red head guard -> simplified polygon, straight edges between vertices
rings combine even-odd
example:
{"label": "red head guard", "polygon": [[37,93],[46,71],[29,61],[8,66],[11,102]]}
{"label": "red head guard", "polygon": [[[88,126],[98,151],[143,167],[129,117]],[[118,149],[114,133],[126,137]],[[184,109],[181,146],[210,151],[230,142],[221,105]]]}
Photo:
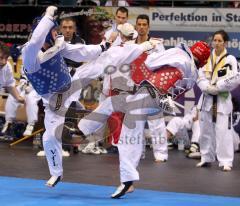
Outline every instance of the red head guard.
{"label": "red head guard", "polygon": [[206,42],[200,41],[198,42],[196,42],[190,49],[193,55],[199,62],[198,67],[202,67],[206,64],[208,59],[210,55],[210,48]]}

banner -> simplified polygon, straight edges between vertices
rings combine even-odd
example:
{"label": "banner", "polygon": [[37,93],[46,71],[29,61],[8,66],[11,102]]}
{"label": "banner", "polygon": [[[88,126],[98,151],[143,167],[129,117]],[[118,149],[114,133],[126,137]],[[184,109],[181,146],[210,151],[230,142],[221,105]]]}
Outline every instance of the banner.
{"label": "banner", "polygon": [[233,31],[238,32],[240,25],[240,20],[239,9],[210,8],[159,8],[155,7],[149,9],[149,14],[151,18],[153,29],[155,30],[160,26],[161,30],[190,31],[194,31],[191,29],[195,28],[194,32],[195,31],[215,31],[219,29],[224,29],[229,31]]}
{"label": "banner", "polygon": [[[173,47],[178,43],[182,41],[187,43],[190,47],[195,42],[199,40],[210,40],[211,36],[214,32],[218,30],[223,29],[227,32],[230,38],[227,47],[229,53],[240,59],[240,37],[239,33],[240,29],[240,9],[236,8],[231,8],[227,9],[221,8],[189,8],[147,7],[129,7],[129,23],[135,24],[137,16],[140,14],[147,14],[150,19],[150,27],[151,35],[164,38],[164,46],[167,48]],[[104,8],[109,12],[115,13],[116,8]]]}

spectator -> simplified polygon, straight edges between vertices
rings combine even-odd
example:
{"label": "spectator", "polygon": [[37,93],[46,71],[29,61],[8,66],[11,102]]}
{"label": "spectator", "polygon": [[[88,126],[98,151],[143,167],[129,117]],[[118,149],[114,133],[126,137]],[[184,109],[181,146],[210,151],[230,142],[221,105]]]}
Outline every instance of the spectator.
{"label": "spectator", "polygon": [[219,82],[223,81],[229,77],[229,76],[237,74],[238,68],[237,61],[235,57],[227,53],[226,46],[229,39],[228,34],[223,30],[219,30],[214,33],[212,38],[213,50],[207,64],[199,70],[198,86],[201,88],[202,94],[198,104],[198,108],[200,111],[200,142],[201,161],[195,166],[200,167],[205,167],[214,162],[216,157],[219,162],[219,167],[221,167],[223,171],[231,171],[234,156],[233,143],[233,137],[231,115],[233,108],[230,91],[231,81],[228,85],[220,87]]}
{"label": "spectator", "polygon": [[[180,140],[181,138],[184,142],[185,147],[186,146],[188,141],[189,141],[188,130],[192,130],[191,145],[187,157],[192,158],[200,158],[199,142],[200,130],[198,115],[198,111],[196,107],[197,106],[193,107],[190,113],[188,113],[183,117],[174,117],[168,122],[167,129],[167,133],[168,139],[172,139],[174,136],[176,141]],[[186,135],[186,137],[182,137],[182,135]]]}
{"label": "spectator", "polygon": [[0,42],[0,89],[4,87],[6,88],[11,95],[15,98],[18,103],[25,103],[25,100],[20,95],[18,91],[15,86],[15,81],[13,77],[12,68],[9,62],[8,61],[8,57],[10,56],[10,52],[8,47],[2,42]]}
{"label": "spectator", "polygon": [[[85,42],[77,33],[77,29],[76,22],[74,18],[69,17],[61,20],[60,25],[60,31],[64,37],[64,40],[69,43],[72,44],[85,44]],[[75,73],[75,68],[81,65],[81,63],[71,61],[71,60],[65,58],[65,60],[72,75]]]}
{"label": "spectator", "polygon": [[[38,121],[38,103],[41,98],[36,92],[31,85],[22,71],[22,72],[19,85],[17,87],[18,92],[20,93],[22,97],[25,97],[26,101],[26,105],[27,123],[28,123],[25,130],[23,134],[23,136],[30,136],[34,130],[35,123]],[[13,121],[16,117],[17,108],[21,105],[20,104],[12,95],[9,95],[7,101],[6,100],[5,111],[6,112],[5,119],[6,121],[3,127],[1,132],[4,134],[8,134],[11,129],[12,129],[11,124],[12,126]]]}
{"label": "spectator", "polygon": [[[61,19],[60,26],[60,32],[63,34],[64,38],[65,41],[71,44],[85,44],[85,41],[78,35],[77,30],[76,22],[74,18],[68,17],[69,18],[65,18]],[[83,110],[84,106],[78,101],[74,102],[72,102],[69,109],[67,113],[66,112],[65,124],[70,121],[71,122],[76,125],[78,116],[77,115],[77,111],[76,113],[77,108],[82,108]],[[69,69],[71,76],[73,76],[75,74],[76,70],[77,67],[81,66],[82,63],[76,62],[66,58],[64,58],[65,61]],[[73,151],[74,153],[78,153],[78,145],[74,145],[73,147]],[[63,150],[63,156],[69,156],[70,154],[66,151]],[[70,148],[65,146],[64,149],[68,149]],[[64,139],[64,135],[65,135],[63,130],[63,141]]]}
{"label": "spectator", "polygon": [[126,23],[128,19],[128,9],[124,7],[120,7],[116,10],[115,17],[115,22],[113,23],[111,28],[107,31],[106,31],[105,35],[104,35],[107,40],[113,42],[113,46],[118,45],[120,45],[122,41],[117,29],[117,27],[118,25]]}

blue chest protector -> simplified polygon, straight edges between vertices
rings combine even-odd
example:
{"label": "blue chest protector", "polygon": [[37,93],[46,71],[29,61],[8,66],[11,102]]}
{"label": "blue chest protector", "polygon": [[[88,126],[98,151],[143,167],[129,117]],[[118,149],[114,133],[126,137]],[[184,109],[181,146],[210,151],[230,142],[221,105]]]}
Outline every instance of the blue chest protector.
{"label": "blue chest protector", "polygon": [[71,76],[70,76],[68,68],[63,58],[60,54],[56,54],[56,55],[40,65],[41,69],[36,72],[32,73],[28,74],[30,73],[25,72],[28,79],[31,83],[33,87],[39,95],[43,95],[48,94],[62,92],[70,88],[71,84]]}

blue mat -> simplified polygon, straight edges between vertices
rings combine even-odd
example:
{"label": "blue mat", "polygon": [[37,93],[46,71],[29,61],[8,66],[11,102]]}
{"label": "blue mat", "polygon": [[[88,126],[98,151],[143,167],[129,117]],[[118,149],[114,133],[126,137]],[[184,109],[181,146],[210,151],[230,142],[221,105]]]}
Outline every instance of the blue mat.
{"label": "blue mat", "polygon": [[117,200],[109,198],[111,193],[115,190],[115,187],[84,184],[60,182],[55,188],[48,188],[44,186],[45,181],[10,177],[0,177],[0,206],[6,206],[10,205],[19,206],[75,206],[127,206],[131,205],[138,206],[240,206],[240,198],[204,195],[199,195],[182,193],[164,192],[147,190],[137,189],[134,193],[128,194],[122,198]]}

